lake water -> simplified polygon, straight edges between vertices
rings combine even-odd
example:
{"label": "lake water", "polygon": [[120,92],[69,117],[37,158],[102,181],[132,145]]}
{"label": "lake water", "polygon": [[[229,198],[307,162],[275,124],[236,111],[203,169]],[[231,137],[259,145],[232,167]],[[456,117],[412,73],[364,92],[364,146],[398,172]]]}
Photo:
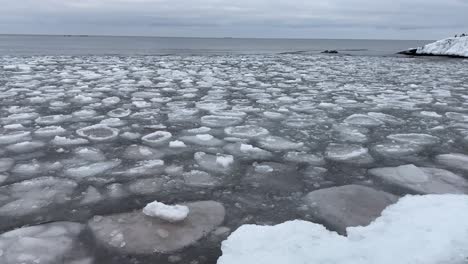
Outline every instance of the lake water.
{"label": "lake water", "polygon": [[0,35],[0,55],[179,55],[186,54],[190,55],[211,54],[272,54],[288,52],[319,53],[325,50],[337,50],[341,53],[356,55],[391,55],[403,50],[425,44],[431,41],[385,40],[345,40],[323,39],[261,39],[213,38],[178,38],[156,37],[115,37],[93,36],[86,37],[72,36],[46,36],[24,35]]}
{"label": "lake water", "polygon": [[[34,263],[49,264],[166,264],[179,263],[215,264],[221,253],[221,242],[243,224],[272,225],[295,219],[308,220],[343,234],[346,227],[370,224],[386,206],[405,194],[468,193],[468,112],[467,108],[468,90],[467,60],[397,56],[394,52],[426,43],[420,41],[209,39],[96,37],[0,36],[0,264]],[[191,209],[186,220],[175,223],[145,216],[140,209],[155,200],[168,204],[185,204]],[[442,240],[439,252],[454,252],[453,245]],[[318,53],[326,49],[336,49],[351,56]]]}

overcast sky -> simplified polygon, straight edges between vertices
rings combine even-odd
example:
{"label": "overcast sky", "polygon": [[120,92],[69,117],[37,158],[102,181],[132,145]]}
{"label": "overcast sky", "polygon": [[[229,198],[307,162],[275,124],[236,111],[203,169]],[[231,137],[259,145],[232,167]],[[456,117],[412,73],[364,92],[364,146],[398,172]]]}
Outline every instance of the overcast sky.
{"label": "overcast sky", "polygon": [[78,34],[121,35],[172,36],[208,37],[269,37],[292,38],[363,38],[386,39],[437,39],[468,30],[468,0],[246,0],[0,0],[0,33],[15,34]]}

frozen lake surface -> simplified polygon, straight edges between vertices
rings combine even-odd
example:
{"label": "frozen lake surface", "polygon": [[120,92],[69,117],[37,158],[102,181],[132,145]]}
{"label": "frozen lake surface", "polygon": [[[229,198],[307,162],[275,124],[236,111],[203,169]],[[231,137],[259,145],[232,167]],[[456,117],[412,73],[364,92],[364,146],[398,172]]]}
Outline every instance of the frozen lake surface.
{"label": "frozen lake surface", "polygon": [[[0,231],[0,262],[5,264],[36,263],[104,264],[109,263],[215,263],[220,254],[220,243],[234,230],[244,224],[276,224],[295,219],[314,221],[342,234],[347,226],[367,224],[388,205],[404,194],[424,194],[467,193],[468,154],[468,87],[467,60],[366,56],[337,56],[297,54],[263,55],[170,56],[0,56]],[[146,204],[155,200],[168,204],[179,204],[187,207],[188,215],[182,222],[172,223],[149,218],[140,211]],[[339,212],[325,206],[348,196],[357,205],[366,202],[366,210],[355,208],[360,216]]]}

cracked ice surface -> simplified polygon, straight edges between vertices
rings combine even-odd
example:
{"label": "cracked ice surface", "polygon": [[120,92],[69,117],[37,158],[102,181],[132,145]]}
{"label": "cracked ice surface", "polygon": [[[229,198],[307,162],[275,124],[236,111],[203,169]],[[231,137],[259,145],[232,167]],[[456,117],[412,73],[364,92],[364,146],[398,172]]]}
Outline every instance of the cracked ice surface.
{"label": "cracked ice surface", "polygon": [[[285,55],[237,55],[233,56],[172,56],[118,57],[114,56],[70,57],[41,56],[31,57],[0,57],[0,70],[0,230],[4,232],[26,225],[36,226],[52,221],[67,221],[85,224],[91,219],[98,224],[100,215],[126,214],[141,209],[147,203],[156,200],[169,204],[178,204],[210,200],[223,204],[227,212],[223,225],[177,255],[157,254],[150,261],[162,263],[178,260],[182,263],[210,263],[214,257],[202,249],[218,247],[223,234],[244,224],[276,224],[301,214],[297,212],[307,193],[326,188],[331,192],[344,185],[362,185],[399,196],[409,193],[466,193],[468,126],[468,78],[465,61],[376,57]],[[118,249],[112,253],[103,248],[99,263],[128,263],[111,255],[126,255]],[[75,238],[91,247],[94,240]],[[125,238],[114,234],[114,238],[123,243]],[[163,238],[168,231],[156,230]]]}

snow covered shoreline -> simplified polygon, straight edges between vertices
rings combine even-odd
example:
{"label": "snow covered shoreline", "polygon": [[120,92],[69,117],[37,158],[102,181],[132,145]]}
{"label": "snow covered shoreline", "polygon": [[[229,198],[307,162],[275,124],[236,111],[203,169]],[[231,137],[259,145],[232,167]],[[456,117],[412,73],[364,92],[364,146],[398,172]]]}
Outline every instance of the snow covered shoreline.
{"label": "snow covered shoreline", "polygon": [[398,263],[402,264],[419,263],[464,263],[467,259],[468,235],[468,195],[426,195],[424,196],[407,196],[401,199],[395,204],[388,207],[382,212],[382,216],[378,218],[368,226],[347,227],[347,237],[327,230],[321,225],[306,221],[296,220],[273,226],[243,225],[233,233],[229,237],[222,245],[223,256],[216,263],[221,264],[234,264],[241,263],[245,264],[324,263],[352,263],[356,264],[387,263]]}
{"label": "snow covered shoreline", "polygon": [[468,36],[464,36],[462,37],[455,37],[443,39],[426,45],[425,46],[400,52],[400,54],[410,55],[429,56],[442,56],[455,57],[468,58]]}

